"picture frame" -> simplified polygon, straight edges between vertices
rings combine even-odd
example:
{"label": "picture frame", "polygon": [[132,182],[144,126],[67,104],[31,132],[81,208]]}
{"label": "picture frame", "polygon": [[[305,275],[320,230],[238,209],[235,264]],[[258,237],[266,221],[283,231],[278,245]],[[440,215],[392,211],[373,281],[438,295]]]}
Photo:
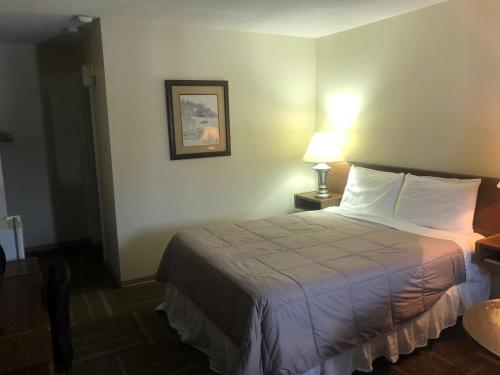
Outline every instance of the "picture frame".
{"label": "picture frame", "polygon": [[167,115],[170,156],[171,160],[227,156],[231,156],[230,137],[228,81],[208,80],[165,80]]}

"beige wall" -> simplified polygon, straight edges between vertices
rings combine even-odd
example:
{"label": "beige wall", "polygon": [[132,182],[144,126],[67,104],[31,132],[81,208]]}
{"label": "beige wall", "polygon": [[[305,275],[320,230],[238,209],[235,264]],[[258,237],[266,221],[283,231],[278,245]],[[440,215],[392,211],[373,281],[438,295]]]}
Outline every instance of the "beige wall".
{"label": "beige wall", "polygon": [[357,101],[360,109],[347,132],[346,157],[351,160],[446,171],[460,172],[500,177],[500,44],[498,40],[500,33],[500,2],[493,0],[455,0],[317,40],[317,127],[347,127],[350,113],[342,115],[342,107],[355,110]]}
{"label": "beige wall", "polygon": [[[500,177],[500,23],[498,17],[500,13],[500,2],[496,0],[455,0],[317,40],[317,127],[337,129],[346,136],[345,155],[349,160]],[[492,297],[499,297],[500,280],[497,276],[492,282]]]}
{"label": "beige wall", "polygon": [[[251,33],[187,29],[166,25],[109,19],[101,19],[114,189],[122,281],[154,275],[164,249],[173,231],[189,226],[216,221],[247,219],[286,213],[292,210],[294,193],[314,188],[314,175],[309,165],[300,161],[312,133],[315,121],[315,40]],[[201,79],[228,80],[231,129],[232,156],[226,157],[170,161],[169,155],[164,85],[164,79]]]}
{"label": "beige wall", "polygon": [[[121,280],[130,280],[154,274],[166,243],[174,231],[184,227],[211,222],[262,217],[292,211],[292,193],[314,188],[315,182],[309,167],[300,162],[313,128],[335,128],[346,137],[345,155],[347,159],[384,164],[496,176],[500,175],[500,159],[498,151],[500,108],[500,47],[496,40],[500,27],[495,17],[500,11],[500,4],[492,0],[456,0],[352,30],[315,40],[237,32],[185,29],[169,25],[110,19],[102,19],[101,24],[109,129],[109,143],[114,200]],[[164,86],[164,79],[224,79],[229,80],[232,157],[176,161],[169,161]]]}

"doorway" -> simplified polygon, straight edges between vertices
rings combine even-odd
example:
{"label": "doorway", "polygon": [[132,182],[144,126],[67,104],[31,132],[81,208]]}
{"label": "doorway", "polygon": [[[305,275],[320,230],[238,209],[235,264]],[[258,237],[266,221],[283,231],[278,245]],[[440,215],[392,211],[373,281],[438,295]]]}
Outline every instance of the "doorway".
{"label": "doorway", "polygon": [[9,115],[9,121],[3,123],[15,139],[12,143],[2,147],[2,154],[8,215],[22,215],[26,253],[57,248],[69,248],[73,246],[100,245],[102,241],[99,197],[97,188],[96,165],[88,89],[83,83],[82,66],[82,37],[79,33],[73,34],[66,33],[36,45],[20,46],[18,51],[11,48],[6,66],[4,83],[10,86],[3,91],[10,93],[6,111],[15,112]]}

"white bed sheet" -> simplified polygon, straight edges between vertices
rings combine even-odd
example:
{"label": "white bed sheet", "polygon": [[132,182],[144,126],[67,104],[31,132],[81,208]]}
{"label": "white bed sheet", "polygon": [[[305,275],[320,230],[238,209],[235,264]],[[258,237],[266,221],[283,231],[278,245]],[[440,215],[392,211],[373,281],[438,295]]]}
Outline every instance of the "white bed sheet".
{"label": "white bed sheet", "polygon": [[416,234],[440,239],[451,240],[461,247],[464,254],[467,281],[477,280],[488,275],[488,272],[482,269],[471,261],[475,246],[475,241],[485,237],[478,233],[466,234],[443,231],[418,225],[392,218],[381,217],[363,213],[353,210],[337,207],[330,207],[323,210],[325,212],[341,215],[347,217],[384,225],[400,230]]}

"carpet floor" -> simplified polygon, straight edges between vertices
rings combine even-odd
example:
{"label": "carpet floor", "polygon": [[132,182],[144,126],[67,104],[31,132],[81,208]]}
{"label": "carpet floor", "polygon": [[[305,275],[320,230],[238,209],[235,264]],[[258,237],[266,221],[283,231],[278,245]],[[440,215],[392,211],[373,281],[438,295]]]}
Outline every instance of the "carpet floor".
{"label": "carpet floor", "polygon": [[[118,288],[101,260],[100,250],[96,247],[75,247],[50,251],[38,255],[43,273],[45,273],[50,260],[57,256],[66,260],[72,272],[72,287],[71,310],[72,332],[75,359],[69,374],[76,375],[145,375],[149,374],[176,375],[191,375],[216,374],[209,369],[207,357],[199,351],[181,342],[177,333],[170,327],[165,313],[155,312],[155,308],[161,303],[164,293],[162,284],[156,282],[124,288]],[[439,339],[431,341],[427,347],[415,351],[409,355],[403,355],[395,365],[381,357],[375,361],[373,374],[422,374],[429,375],[450,374],[481,375],[500,374],[500,361],[487,353],[465,333],[460,320],[456,326],[446,329]],[[355,374],[367,374],[361,372]]]}

